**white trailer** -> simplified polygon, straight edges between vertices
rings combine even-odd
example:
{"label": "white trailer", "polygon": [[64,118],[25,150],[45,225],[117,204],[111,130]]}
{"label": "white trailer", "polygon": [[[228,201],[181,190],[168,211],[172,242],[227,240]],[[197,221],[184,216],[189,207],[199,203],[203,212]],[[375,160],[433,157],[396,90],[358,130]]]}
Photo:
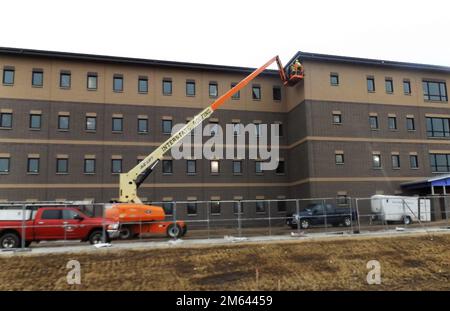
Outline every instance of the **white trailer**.
{"label": "white trailer", "polygon": [[376,214],[377,218],[382,220],[384,222],[402,222],[407,225],[413,222],[427,222],[431,221],[431,204],[430,200],[417,197],[396,196],[380,195],[375,195],[371,197],[371,211]]}

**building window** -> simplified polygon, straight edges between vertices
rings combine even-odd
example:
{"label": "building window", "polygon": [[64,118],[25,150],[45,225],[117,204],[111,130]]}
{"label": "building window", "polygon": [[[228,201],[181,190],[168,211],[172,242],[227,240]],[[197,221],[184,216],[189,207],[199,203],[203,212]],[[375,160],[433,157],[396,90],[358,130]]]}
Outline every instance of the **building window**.
{"label": "building window", "polygon": [[333,124],[342,124],[342,117],[341,113],[333,113]]}
{"label": "building window", "polygon": [[385,87],[386,93],[391,94],[394,92],[393,80],[390,78],[386,78],[385,81]]}
{"label": "building window", "polygon": [[446,101],[448,100],[447,93],[446,84],[447,83],[443,82],[423,81],[423,86],[424,98],[425,100],[434,101]]}
{"label": "building window", "polygon": [[261,100],[261,87],[256,85],[255,84],[252,88],[252,99],[255,100]]}
{"label": "building window", "polygon": [[162,132],[165,134],[171,134],[172,128],[172,120],[162,120]]}
{"label": "building window", "polygon": [[112,131],[115,132],[123,132],[123,118],[121,117],[113,117],[112,120]]}
{"label": "building window", "polygon": [[277,201],[277,209],[279,213],[283,213],[287,211],[287,202],[282,200],[278,200],[280,201]]}
{"label": "building window", "polygon": [[89,73],[87,76],[87,86],[88,90],[97,90],[98,79],[97,74],[93,73]]}
{"label": "building window", "polygon": [[33,70],[32,75],[32,86],[37,87],[42,87],[43,85],[43,71],[41,70]]}
{"label": "building window", "polygon": [[148,93],[148,78],[146,77],[139,77],[138,82],[138,93],[142,93],[143,94]]}
{"label": "building window", "polygon": [[85,129],[87,131],[96,131],[96,117],[94,116],[88,116],[87,118],[86,116],[86,120]]}
{"label": "building window", "polygon": [[255,161],[255,173],[257,174],[261,174],[263,173],[262,166],[261,167],[262,162],[260,161]]}
{"label": "building window", "polygon": [[96,170],[96,160],[94,159],[84,159],[84,173],[87,174],[94,174]]}
{"label": "building window", "polygon": [[196,174],[196,160],[187,160],[186,165],[187,165],[186,170],[188,174]]}
{"label": "building window", "polygon": [[242,161],[233,161],[233,174],[242,174]]}
{"label": "building window", "polygon": [[395,169],[400,169],[400,156],[398,155],[391,155],[392,168]]}
{"label": "building window", "polygon": [[171,160],[163,160],[162,163],[162,170],[163,174],[172,174],[173,172],[173,161]]}
{"label": "building window", "polygon": [[214,201],[210,203],[210,211],[212,215],[220,215],[221,213],[221,203],[218,201]]}
{"label": "building window", "polygon": [[[236,100],[240,99],[240,91],[237,91],[237,92],[233,94],[231,98],[235,100]],[[231,88],[235,87],[238,84],[236,83],[231,83]]]}
{"label": "building window", "polygon": [[148,133],[148,119],[144,118],[139,118],[138,121],[138,133],[143,134]]}
{"label": "building window", "polygon": [[274,86],[273,89],[273,100],[277,101],[281,101],[282,100],[281,87],[279,86]]}
{"label": "building window", "polygon": [[397,128],[397,121],[396,117],[388,117],[388,128],[391,130],[396,130]]}
{"label": "building window", "polygon": [[195,96],[196,92],[196,88],[195,81],[186,81],[186,96]]}
{"label": "building window", "polygon": [[429,137],[450,137],[450,119],[446,118],[435,118],[427,117],[426,119],[427,135]]}
{"label": "building window", "polygon": [[0,113],[0,128],[5,128],[7,129],[12,128],[12,113]]}
{"label": "building window", "polygon": [[209,85],[209,97],[214,98],[216,98],[218,95],[218,84],[215,82],[210,82]]}
{"label": "building window", "polygon": [[39,173],[39,163],[40,159],[38,158],[28,158],[27,165],[27,173],[35,174]]}
{"label": "building window", "polygon": [[65,88],[67,89],[71,87],[71,73],[69,72],[61,72],[60,75],[60,88]]}
{"label": "building window", "polygon": [[405,95],[410,95],[411,93],[411,84],[409,80],[404,80],[403,83],[403,90]]}
{"label": "building window", "polygon": [[284,161],[280,161],[279,160],[278,165],[276,169],[276,174],[285,174],[285,163]]}
{"label": "building window", "polygon": [[166,215],[173,215],[174,207],[174,203],[172,202],[163,202],[162,205],[162,207]]}
{"label": "building window", "polygon": [[346,195],[338,195],[336,199],[337,206],[338,205],[340,206],[349,205],[350,201],[349,197]]}
{"label": "building window", "polygon": [[434,172],[450,172],[450,154],[430,154],[431,168],[433,173]]}
{"label": "building window", "polygon": [[188,202],[186,205],[187,209],[187,213],[189,216],[193,216],[197,215],[197,203],[193,202]]}
{"label": "building window", "polygon": [[6,174],[10,172],[10,158],[2,157],[0,159],[0,174]]}
{"label": "building window", "polygon": [[58,118],[58,129],[61,130],[68,130],[70,126],[70,116],[64,115],[59,115]]}
{"label": "building window", "polygon": [[256,213],[266,213],[267,206],[267,202],[265,201],[256,201]]}
{"label": "building window", "polygon": [[4,69],[3,72],[3,84],[6,85],[13,85],[14,83],[15,70],[13,69]]}
{"label": "building window", "polygon": [[375,78],[373,77],[367,77],[367,88],[368,92],[375,92]]}
{"label": "building window", "polygon": [[42,116],[39,114],[30,114],[29,125],[30,129],[40,129],[41,127],[41,122]]}
{"label": "building window", "polygon": [[111,172],[114,174],[118,174],[122,172],[122,159],[112,159],[111,162]]}
{"label": "building window", "polygon": [[407,130],[410,131],[415,131],[415,119],[412,117],[407,117],[406,120]]}
{"label": "building window", "polygon": [[66,158],[58,158],[57,161],[57,165],[56,172],[60,174],[64,174],[68,173],[68,159]]}
{"label": "building window", "polygon": [[163,89],[163,95],[170,96],[168,95],[172,95],[172,80],[170,79],[163,79],[162,85]]}
{"label": "building window", "polygon": [[211,160],[210,163],[210,173],[215,174],[221,173],[220,172],[220,162],[217,160]]}
{"label": "building window", "polygon": [[379,129],[378,118],[377,116],[370,116],[369,119],[370,124],[370,128],[374,130],[375,129]]}
{"label": "building window", "polygon": [[116,92],[123,92],[123,76],[121,75],[114,75],[113,80],[113,91]]}
{"label": "building window", "polygon": [[372,162],[373,168],[381,168],[381,155],[379,154],[373,154],[372,157]]}
{"label": "building window", "polygon": [[338,165],[344,165],[344,154],[342,153],[336,153],[335,156],[335,164]]}
{"label": "building window", "polygon": [[418,169],[419,165],[418,164],[418,156],[416,155],[411,155],[409,156],[410,162],[410,168],[413,169]]}
{"label": "building window", "polygon": [[338,86],[339,84],[339,75],[336,73],[331,73],[330,76],[330,84],[333,86]]}

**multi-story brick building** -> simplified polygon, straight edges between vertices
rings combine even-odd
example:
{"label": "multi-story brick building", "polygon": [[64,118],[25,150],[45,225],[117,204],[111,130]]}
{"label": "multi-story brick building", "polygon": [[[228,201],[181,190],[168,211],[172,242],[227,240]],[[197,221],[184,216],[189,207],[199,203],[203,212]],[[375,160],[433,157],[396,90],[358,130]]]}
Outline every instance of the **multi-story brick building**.
{"label": "multi-story brick building", "polygon": [[[220,160],[217,164],[204,160],[195,161],[166,159],[147,180],[140,190],[140,196],[149,200],[267,199],[309,197],[368,196],[377,193],[395,194],[400,192],[402,183],[450,171],[450,109],[447,92],[450,68],[437,66],[333,56],[298,52],[287,65],[298,59],[302,61],[306,75],[304,80],[292,87],[283,87],[276,70],[267,70],[213,115],[211,121],[224,125],[228,123],[281,123],[280,142],[280,156],[283,163],[277,170],[260,172],[255,160],[246,160],[236,164],[231,160]],[[118,197],[118,172],[128,170],[169,136],[172,124],[185,122],[252,71],[246,68],[43,51],[0,48],[0,67],[3,73],[0,88],[0,200],[17,200],[94,199],[100,203]]]}

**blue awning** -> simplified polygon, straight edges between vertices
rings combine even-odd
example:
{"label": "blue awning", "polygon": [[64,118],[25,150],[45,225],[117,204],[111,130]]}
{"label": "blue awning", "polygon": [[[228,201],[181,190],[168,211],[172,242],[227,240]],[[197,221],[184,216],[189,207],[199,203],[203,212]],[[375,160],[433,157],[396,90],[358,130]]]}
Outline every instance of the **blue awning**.
{"label": "blue awning", "polygon": [[444,186],[450,186],[450,174],[444,174],[446,175],[441,175],[436,177],[409,182],[401,184],[402,189],[418,189],[429,188],[439,186],[443,187]]}

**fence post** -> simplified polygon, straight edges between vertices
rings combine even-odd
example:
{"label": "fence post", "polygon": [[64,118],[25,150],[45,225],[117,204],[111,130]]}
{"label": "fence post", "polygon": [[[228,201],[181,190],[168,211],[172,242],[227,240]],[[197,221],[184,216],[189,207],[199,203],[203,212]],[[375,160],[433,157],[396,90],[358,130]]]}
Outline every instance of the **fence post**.
{"label": "fence post", "polygon": [[142,217],[140,214],[139,223],[139,240],[142,241],[143,236],[142,231],[143,233],[143,229],[142,225],[143,225],[142,221]]}
{"label": "fence post", "polygon": [[206,202],[206,208],[207,224],[207,234],[209,240],[210,238],[210,220],[209,215],[210,209],[211,207],[210,202]]}
{"label": "fence post", "polygon": [[273,235],[272,234],[271,225],[271,202],[269,199],[268,204],[268,208],[269,224],[269,236]]}
{"label": "fence post", "polygon": [[[299,199],[296,199],[296,214],[297,220],[296,218],[297,224],[297,232],[299,236],[300,234],[300,225],[299,210],[300,206],[299,208]],[[293,221],[294,217],[292,220]]]}
{"label": "fence post", "polygon": [[361,232],[360,217],[359,209],[358,200],[360,199],[356,198],[355,200],[356,208],[357,221],[358,227],[358,232],[356,233],[360,233]]}
{"label": "fence post", "polygon": [[102,221],[102,243],[107,243],[108,241],[106,227],[106,220],[105,213],[106,211],[103,204]]}
{"label": "fence post", "polygon": [[[177,220],[176,216],[177,210],[177,202],[175,201],[171,203],[173,203],[173,222],[174,228],[177,228]],[[173,238],[174,240],[178,240],[176,239],[179,237],[175,236]],[[181,227],[180,230],[182,230]]]}
{"label": "fence post", "polygon": [[328,231],[327,214],[326,201],[327,200],[324,200],[326,199],[322,200],[324,214],[323,215],[324,219],[324,223],[325,233],[329,232]]}
{"label": "fence post", "polygon": [[[444,196],[444,207],[446,222],[446,226],[448,230],[449,227],[448,211],[447,206],[447,196]],[[426,203],[427,202],[424,202],[424,206]],[[431,210],[431,207],[430,208]]]}
{"label": "fence post", "polygon": [[349,198],[349,202],[350,220],[351,233],[356,233],[354,232],[353,219],[353,213],[352,198]]}
{"label": "fence post", "polygon": [[26,231],[25,225],[26,226],[25,218],[26,206],[27,205],[22,205],[22,223],[21,241],[21,245],[22,251],[25,247]]}
{"label": "fence post", "polygon": [[240,199],[238,202],[237,200],[238,208],[237,214],[238,218],[238,233],[239,237],[242,237],[242,230],[241,217],[242,207]]}

